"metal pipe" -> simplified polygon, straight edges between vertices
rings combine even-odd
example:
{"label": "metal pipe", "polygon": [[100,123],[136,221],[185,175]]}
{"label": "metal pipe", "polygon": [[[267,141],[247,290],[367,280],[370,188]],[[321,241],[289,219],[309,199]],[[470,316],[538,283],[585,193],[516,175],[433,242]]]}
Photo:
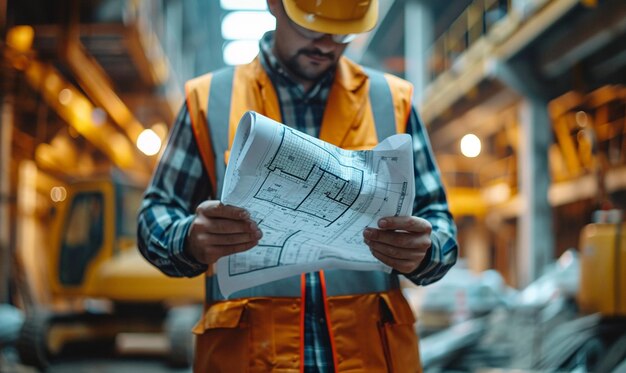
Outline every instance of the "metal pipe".
{"label": "metal pipe", "polygon": [[0,0],[0,38],[1,36],[4,41],[7,30],[7,0]]}
{"label": "metal pipe", "polygon": [[10,271],[12,259],[11,240],[12,226],[10,216],[13,198],[11,196],[11,175],[10,168],[12,144],[13,120],[13,100],[11,86],[12,80],[12,75],[9,69],[4,69],[2,73],[4,75],[2,91],[2,95],[0,101],[0,303],[7,303],[10,301],[9,296],[9,286],[11,275]]}

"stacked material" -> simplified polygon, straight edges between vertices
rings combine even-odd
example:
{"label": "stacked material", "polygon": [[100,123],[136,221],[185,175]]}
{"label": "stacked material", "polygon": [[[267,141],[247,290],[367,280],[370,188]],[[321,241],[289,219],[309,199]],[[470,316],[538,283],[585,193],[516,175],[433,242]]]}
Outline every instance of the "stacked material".
{"label": "stacked material", "polygon": [[[488,303],[492,308],[488,311],[475,312],[480,308],[472,307],[473,302],[469,301],[470,318],[423,337],[421,342],[422,360],[426,372],[486,372],[497,368],[506,370],[513,369],[545,372],[568,371],[590,371],[617,372],[626,356],[626,320],[602,318],[599,314],[581,315],[575,301],[578,262],[576,256],[568,251],[546,274],[517,294],[499,294],[500,302]],[[477,283],[474,275],[462,280],[463,275],[457,272],[447,284],[440,285],[453,300],[455,291],[450,289],[453,284],[465,284],[466,290]],[[421,307],[429,312],[433,303],[425,299]],[[438,301],[438,309],[444,309],[443,302]],[[454,315],[455,311],[451,309],[450,314]],[[467,294],[476,294],[468,290]],[[435,299],[440,300],[441,293]]]}

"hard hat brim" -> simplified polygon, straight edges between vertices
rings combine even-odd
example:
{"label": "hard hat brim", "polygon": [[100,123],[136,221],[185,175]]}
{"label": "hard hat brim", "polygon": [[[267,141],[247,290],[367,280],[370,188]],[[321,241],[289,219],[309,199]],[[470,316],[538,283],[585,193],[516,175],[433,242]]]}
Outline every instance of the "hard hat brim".
{"label": "hard hat brim", "polygon": [[376,24],[378,16],[378,0],[372,0],[369,8],[363,17],[355,20],[336,20],[305,12],[296,5],[294,1],[284,0],[282,2],[288,17],[297,24],[305,28],[313,31],[331,34],[354,34],[366,32],[372,29]]}

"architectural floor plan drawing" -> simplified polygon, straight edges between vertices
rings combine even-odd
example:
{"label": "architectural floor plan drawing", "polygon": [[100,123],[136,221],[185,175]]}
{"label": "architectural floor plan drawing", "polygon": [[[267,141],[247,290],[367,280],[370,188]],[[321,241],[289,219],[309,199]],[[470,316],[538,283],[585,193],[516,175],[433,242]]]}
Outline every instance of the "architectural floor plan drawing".
{"label": "architectural floor plan drawing", "polygon": [[[277,152],[267,167],[268,172],[263,184],[255,195],[256,199],[262,200],[281,207],[309,215],[321,224],[331,225],[353,205],[359,195],[363,181],[363,170],[351,165],[344,165],[339,158],[335,157],[327,150],[312,142],[289,128],[284,128],[281,144]],[[307,152],[300,154],[301,149],[307,149]]]}
{"label": "architectural floor plan drawing", "polygon": [[410,215],[414,196],[413,161],[410,135],[395,135],[382,142],[373,150],[359,151],[344,150],[281,124],[254,112],[247,112],[240,122],[231,151],[230,162],[227,168],[221,201],[226,204],[235,205],[247,209],[264,234],[258,246],[248,251],[221,258],[217,264],[217,274],[221,292],[226,296],[237,290],[298,274],[323,269],[346,268],[356,270],[391,270],[371,255],[369,248],[363,243],[362,230],[368,226],[375,226],[378,219],[385,216]]}

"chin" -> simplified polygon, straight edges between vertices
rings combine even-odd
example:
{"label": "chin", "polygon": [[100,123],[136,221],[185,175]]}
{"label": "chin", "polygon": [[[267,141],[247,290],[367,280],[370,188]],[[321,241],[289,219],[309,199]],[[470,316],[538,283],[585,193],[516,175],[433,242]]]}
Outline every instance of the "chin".
{"label": "chin", "polygon": [[303,71],[299,71],[301,76],[310,80],[316,80],[322,77],[328,70],[327,68],[323,69],[307,69]]}
{"label": "chin", "polygon": [[300,66],[300,68],[298,72],[302,77],[306,77],[307,79],[314,80],[318,79],[327,73],[327,72],[334,67],[334,64],[325,64],[309,63],[304,66]]}
{"label": "chin", "polygon": [[314,62],[309,61],[303,58],[301,59],[295,58],[290,60],[287,66],[293,75],[301,79],[310,80],[308,81],[316,80],[323,76],[327,72],[335,66],[335,63],[325,63],[321,64]]}

